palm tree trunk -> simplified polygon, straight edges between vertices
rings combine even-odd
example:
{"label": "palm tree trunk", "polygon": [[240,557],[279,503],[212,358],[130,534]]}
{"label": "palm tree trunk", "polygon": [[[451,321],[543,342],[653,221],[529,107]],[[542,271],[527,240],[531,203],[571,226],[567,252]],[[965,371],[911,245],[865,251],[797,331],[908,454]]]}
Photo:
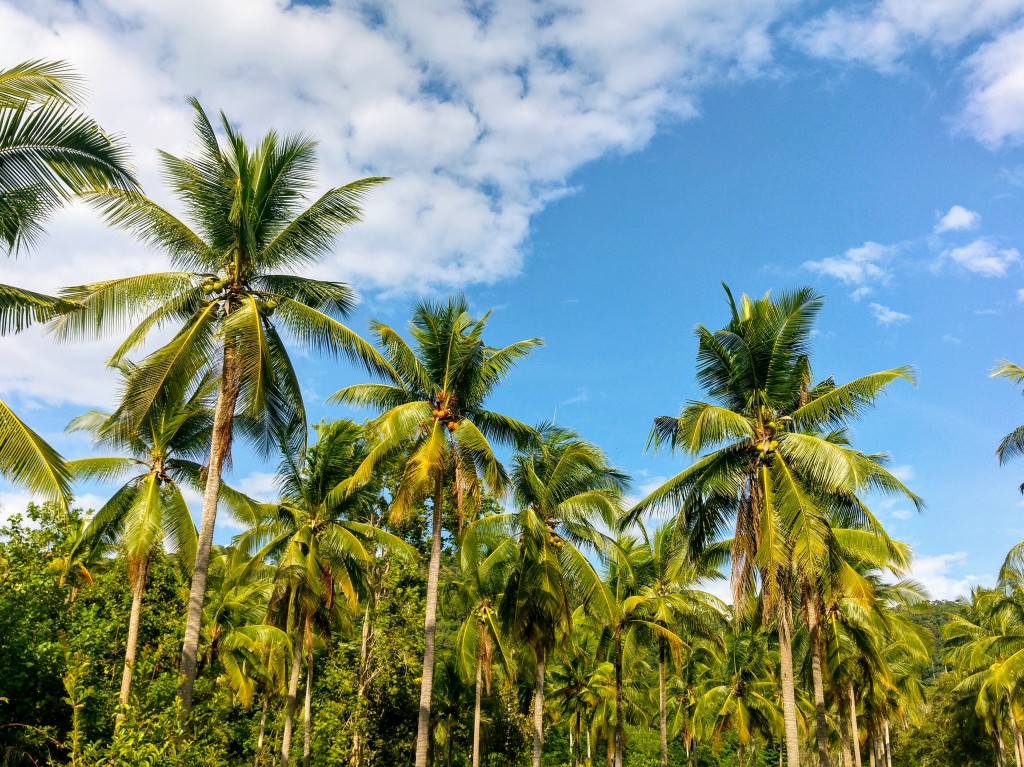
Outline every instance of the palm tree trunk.
{"label": "palm tree trunk", "polygon": [[1013,711],[1012,704],[1008,699],[1010,723],[1015,745],[1015,750],[1017,767],[1024,767],[1024,742],[1018,722]]}
{"label": "palm tree trunk", "polygon": [[779,636],[781,685],[786,742],[787,767],[799,767],[800,762],[799,747],[799,733],[797,719],[792,651],[792,598],[788,585],[783,584],[778,602],[778,630]]}
{"label": "palm tree trunk", "polygon": [[443,474],[439,472],[436,479],[432,513],[432,539],[427,584],[424,627],[424,650],[415,759],[415,767],[427,767],[427,763],[430,733],[430,713],[435,652],[436,615],[441,554],[442,510],[444,483]]}
{"label": "palm tree trunk", "polygon": [[147,556],[139,560],[129,558],[129,565],[132,593],[132,601],[126,645],[125,660],[122,676],[119,699],[119,709],[116,716],[115,731],[125,717],[125,708],[129,703],[133,669],[135,663],[142,602],[149,561]]}
{"label": "palm tree trunk", "polygon": [[883,738],[886,767],[892,767],[890,733],[890,725],[887,716],[884,720],[884,729]]}
{"label": "palm tree trunk", "polygon": [[666,650],[664,638],[659,636],[659,720],[661,755],[661,767],[668,767],[668,738],[667,715],[666,672]]}
{"label": "palm tree trunk", "polygon": [[615,659],[616,711],[615,734],[615,767],[622,767],[624,754],[624,694],[622,677],[623,655],[620,626],[616,624],[615,633]]}
{"label": "palm tree trunk", "polygon": [[256,751],[254,763],[254,767],[258,767],[260,761],[263,753],[263,750],[270,696],[267,694],[264,698],[264,700],[260,722]]}
{"label": "palm tree trunk", "polygon": [[[304,737],[303,746],[303,767],[309,767],[311,751],[311,704],[313,680],[314,675],[312,633],[308,635],[307,664],[307,675],[303,713],[303,733]],[[307,632],[310,630],[307,622]]]}
{"label": "palm tree trunk", "polygon": [[233,419],[240,383],[239,367],[234,348],[230,345],[225,346],[221,380],[214,416],[209,463],[203,501],[202,513],[188,604],[180,670],[182,681],[178,692],[186,725],[191,711],[193,687],[196,673],[202,614],[223,466],[230,450]]}
{"label": "palm tree trunk", "polygon": [[868,731],[867,736],[867,740],[869,759],[869,767],[879,767],[876,763],[876,749],[875,747],[876,743],[872,733]]}
{"label": "palm tree trunk", "polygon": [[369,676],[369,650],[371,626],[371,607],[375,596],[372,592],[367,598],[361,632],[361,641],[359,675],[357,689],[355,725],[353,735],[351,761],[352,767],[361,767],[363,752],[363,729],[362,714],[364,698]]}
{"label": "palm tree trunk", "polygon": [[853,747],[851,740],[850,722],[847,716],[843,714],[843,702],[840,696],[837,700],[837,707],[842,743],[842,755],[844,767],[854,767],[853,756]]}
{"label": "palm tree trunk", "polygon": [[292,734],[297,698],[297,694],[301,669],[302,651],[302,641],[301,636],[296,636],[294,646],[290,678],[287,694],[284,727],[281,746],[281,767],[288,767]]}
{"label": "palm tree trunk", "polygon": [[812,683],[815,708],[816,730],[816,742],[818,751],[819,767],[829,767],[828,746],[828,737],[825,698],[822,675],[821,656],[820,627],[818,616],[818,606],[817,595],[812,585],[807,588],[806,610],[810,644],[811,658]]}
{"label": "palm tree trunk", "polygon": [[476,662],[475,697],[473,728],[472,761],[472,767],[479,767],[480,753],[480,738],[481,704],[483,681],[482,666],[483,668],[482,655],[483,643],[481,639],[478,643]]}
{"label": "palm tree trunk", "polygon": [[541,763],[543,740],[543,716],[544,694],[545,664],[545,654],[542,649],[538,650],[537,661],[535,669],[534,686],[533,717],[533,767],[540,767]]}
{"label": "palm tree trunk", "polygon": [[997,761],[998,767],[1007,767],[1005,748],[1001,731],[1001,729],[997,726],[995,733],[995,737],[997,748]]}
{"label": "palm tree trunk", "polygon": [[856,697],[852,679],[848,684],[849,711],[852,735],[852,743],[855,767],[862,767],[859,730],[856,705]]}

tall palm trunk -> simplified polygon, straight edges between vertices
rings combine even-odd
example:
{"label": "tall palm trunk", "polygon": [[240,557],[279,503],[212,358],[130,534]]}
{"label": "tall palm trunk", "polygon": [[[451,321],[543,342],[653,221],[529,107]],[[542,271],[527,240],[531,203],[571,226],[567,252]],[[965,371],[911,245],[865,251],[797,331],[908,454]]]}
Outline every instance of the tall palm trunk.
{"label": "tall palm trunk", "polygon": [[125,708],[129,702],[133,668],[135,662],[143,596],[149,563],[149,557],[144,557],[137,561],[134,557],[129,559],[129,572],[131,581],[132,601],[126,645],[125,660],[122,676],[119,699],[119,708],[116,718],[115,729],[119,726],[125,715]]}
{"label": "tall palm trunk", "polygon": [[997,749],[997,761],[998,767],[1007,767],[1007,764],[1004,744],[1001,729],[997,726],[994,736],[996,741]]}
{"label": "tall palm trunk", "polygon": [[661,755],[661,767],[668,767],[668,738],[667,715],[666,672],[666,650],[664,637],[659,636],[659,665],[658,669],[659,695],[659,720]]}
{"label": "tall palm trunk", "polygon": [[472,761],[472,767],[479,767],[480,751],[480,733],[481,711],[481,702],[483,683],[483,664],[482,659],[483,643],[482,638],[478,642],[476,662],[475,697],[473,728]]}
{"label": "tall palm trunk", "polygon": [[1015,745],[1015,751],[1017,767],[1024,767],[1024,740],[1018,723],[1012,708],[1012,703],[1007,696],[1009,711],[1009,718]]}
{"label": "tall palm trunk", "polygon": [[444,483],[443,473],[439,472],[436,479],[432,513],[432,538],[427,585],[424,626],[424,650],[415,757],[415,767],[427,767],[427,763],[430,734],[430,714],[435,653],[436,616],[441,552],[442,510]]}
{"label": "tall palm trunk", "polygon": [[543,716],[544,694],[545,662],[545,655],[544,650],[538,650],[534,681],[533,720],[533,767],[540,767],[542,754],[543,740]]}
{"label": "tall palm trunk", "polygon": [[256,751],[254,763],[254,767],[258,767],[260,761],[263,753],[266,727],[267,718],[269,706],[270,695],[268,693],[264,698],[262,711],[259,728]]}
{"label": "tall palm trunk", "polygon": [[355,725],[353,735],[351,762],[352,767],[361,767],[363,752],[363,728],[362,715],[365,693],[369,678],[369,649],[371,629],[371,607],[375,596],[371,593],[366,602],[361,633],[361,641],[359,675],[357,688]]}
{"label": "tall palm trunk", "polygon": [[843,712],[843,702],[840,695],[836,698],[842,745],[843,767],[854,767],[853,756],[853,745],[851,742],[851,736],[850,723],[848,718]]}
{"label": "tall palm trunk", "polygon": [[290,677],[286,700],[285,717],[281,746],[281,767],[288,767],[295,711],[297,702],[297,694],[301,669],[302,653],[302,638],[299,634],[295,639]]}
{"label": "tall palm trunk", "polygon": [[828,746],[828,737],[825,698],[823,683],[821,657],[820,625],[818,613],[818,601],[816,592],[813,585],[809,585],[806,594],[807,598],[806,611],[809,635],[811,656],[812,685],[815,708],[816,728],[816,742],[818,751],[819,767],[829,767]]}
{"label": "tall palm trunk", "polygon": [[884,728],[883,733],[884,754],[885,756],[886,767],[892,767],[890,734],[890,724],[888,718],[886,717],[883,723]]}
{"label": "tall palm trunk", "polygon": [[859,728],[857,716],[857,710],[856,697],[853,683],[851,679],[848,684],[848,689],[849,711],[852,736],[852,743],[855,767],[862,767]]}
{"label": "tall palm trunk", "polygon": [[[303,713],[303,767],[309,767],[311,751],[311,703],[314,671],[313,662],[313,651],[312,634],[308,633],[307,663],[307,675]],[[307,631],[309,630],[307,620]]]}
{"label": "tall palm trunk", "polygon": [[202,513],[188,604],[180,670],[182,678],[179,694],[186,723],[192,707],[192,695],[196,673],[202,614],[223,466],[230,450],[234,412],[240,388],[240,370],[234,348],[229,343],[225,348],[219,392],[214,415],[209,462],[203,500]]}
{"label": "tall palm trunk", "polygon": [[622,677],[623,653],[621,638],[621,627],[616,624],[615,633],[615,679],[616,711],[615,734],[615,767],[622,767],[624,754],[624,695]]}
{"label": "tall palm trunk", "polygon": [[779,638],[781,687],[786,741],[786,755],[788,767],[799,767],[800,762],[799,749],[799,733],[797,719],[792,651],[792,596],[787,584],[783,584],[778,602],[778,630]]}

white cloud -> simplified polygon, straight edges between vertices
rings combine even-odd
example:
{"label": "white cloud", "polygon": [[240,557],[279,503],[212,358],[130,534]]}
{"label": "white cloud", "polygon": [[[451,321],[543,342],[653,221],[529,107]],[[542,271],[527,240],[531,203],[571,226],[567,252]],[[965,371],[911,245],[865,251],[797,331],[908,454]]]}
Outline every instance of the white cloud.
{"label": "white cloud", "polygon": [[899,509],[892,512],[893,517],[899,520],[908,520],[913,516],[913,512],[905,509]]}
{"label": "white cloud", "polygon": [[[477,5],[448,0],[373,5],[347,0],[316,7],[273,0],[185,0],[175,3],[43,0],[0,5],[6,61],[57,57],[71,62],[93,86],[88,111],[110,130],[122,132],[133,146],[142,181],[151,195],[174,208],[159,182],[156,148],[185,153],[192,136],[185,94],[196,94],[212,114],[221,108],[254,139],[272,127],[284,132],[305,131],[319,139],[324,186],[375,173],[393,177],[367,198],[365,221],[347,233],[317,275],[349,281],[363,291],[390,295],[497,282],[520,273],[531,217],[569,190],[568,179],[583,165],[605,155],[642,149],[663,122],[695,116],[700,92],[714,83],[755,76],[771,64],[770,28],[790,4],[788,0],[648,0],[624,5],[613,0],[525,1]],[[63,213],[31,260],[2,264],[0,279],[47,291],[93,279],[164,268],[161,258],[100,227],[87,212]],[[9,361],[0,391],[28,394],[46,402],[107,403],[111,387],[98,362],[110,346],[57,350],[34,335],[0,340],[0,351]],[[69,363],[77,370],[75,388],[58,385]]]}
{"label": "white cloud", "polygon": [[260,502],[269,503],[275,501],[279,495],[276,484],[276,474],[271,472],[261,472],[257,471],[235,480],[231,484],[237,490]]}
{"label": "white cloud", "polygon": [[979,238],[968,244],[957,248],[948,249],[941,254],[941,258],[952,262],[966,270],[987,277],[1001,277],[1005,276],[1010,266],[1020,261],[1020,254],[1018,250],[1013,248],[1000,248],[991,240],[987,238]]}
{"label": "white cloud", "polygon": [[942,336],[942,341],[953,345],[958,346],[962,344],[962,339],[959,337],[949,333],[947,333]]}
{"label": "white cloud", "polygon": [[590,398],[588,388],[583,386],[577,388],[576,393],[560,403],[562,405],[568,405],[588,402]]}
{"label": "white cloud", "polygon": [[1005,142],[1016,144],[1024,142],[1024,27],[1019,27],[998,36],[995,40],[982,46],[967,61],[970,88],[962,120],[962,126],[985,144],[995,147]]}
{"label": "white cloud", "polygon": [[981,577],[971,574],[962,574],[968,555],[963,551],[914,558],[909,576],[922,583],[933,600],[952,600],[969,593],[970,589],[979,583]]}
{"label": "white cloud", "polygon": [[895,465],[889,468],[889,472],[898,479],[903,482],[907,482],[915,478],[915,474],[913,467],[909,465]]}
{"label": "white cloud", "polygon": [[954,205],[942,216],[935,226],[934,233],[940,233],[954,231],[970,230],[976,228],[980,222],[980,215],[976,212],[959,205]]}
{"label": "white cloud", "polygon": [[1016,297],[1018,302],[1024,302],[1024,288],[1020,288],[1022,289],[1018,289],[1016,293]]}
{"label": "white cloud", "polygon": [[858,286],[850,296],[856,301],[871,293],[871,284],[886,284],[892,276],[887,263],[898,250],[897,246],[869,241],[858,247],[850,248],[840,256],[831,256],[818,261],[808,261],[803,264],[804,268],[837,279],[846,284]]}
{"label": "white cloud", "polygon": [[908,320],[911,318],[909,314],[903,313],[877,303],[870,303],[869,307],[878,322],[883,325],[899,324]]}
{"label": "white cloud", "polygon": [[870,4],[857,4],[856,10],[830,9],[821,16],[792,30],[790,34],[797,44],[812,55],[824,58],[867,63],[882,69],[889,69],[903,56],[917,46],[928,46],[940,52],[958,45],[974,36],[996,30],[1019,16],[1023,6],[1020,0],[976,0],[972,3],[961,0],[883,0]]}

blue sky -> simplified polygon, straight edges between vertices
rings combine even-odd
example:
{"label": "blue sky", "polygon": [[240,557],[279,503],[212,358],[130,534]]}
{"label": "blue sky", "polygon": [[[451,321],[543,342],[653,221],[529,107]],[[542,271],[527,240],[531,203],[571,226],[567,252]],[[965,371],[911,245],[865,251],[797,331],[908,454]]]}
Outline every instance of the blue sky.
{"label": "blue sky", "polygon": [[[68,58],[91,82],[90,112],[132,141],[147,189],[161,195],[153,148],[184,152],[190,132],[182,95],[195,92],[212,109],[223,107],[251,136],[272,127],[309,130],[323,140],[324,183],[380,172],[395,178],[367,203],[367,222],[344,239],[321,275],[354,282],[365,300],[351,324],[362,330],[371,316],[402,326],[417,296],[464,289],[476,310],[495,309],[489,328],[495,345],[540,334],[546,343],[514,373],[492,404],[529,422],[556,417],[598,443],[644,488],[684,467],[686,458],[643,453],[651,420],[695,397],[693,325],[719,326],[727,317],[720,281],[751,295],[810,283],[827,297],[816,341],[816,373],[843,379],[908,362],[918,371],[919,387],[898,384],[856,431],[858,446],[891,453],[895,467],[929,504],[924,516],[910,515],[905,504],[877,506],[890,531],[916,547],[915,573],[941,598],[992,579],[1007,548],[1024,538],[1023,465],[998,468],[993,451],[1001,436],[1024,419],[1024,402],[1010,384],[987,376],[998,358],[1024,359],[1020,342],[1024,191],[1024,1],[855,3],[743,2],[604,3],[502,3],[481,16],[456,2],[376,3],[371,26],[355,2],[308,10],[270,2],[188,4],[0,2],[0,37],[11,61],[42,56]],[[43,335],[0,339],[11,365],[0,376],[0,392],[71,456],[89,446],[59,431],[73,414],[109,402],[111,381],[101,367],[107,341],[77,349],[54,347]],[[4,263],[2,281],[50,290],[70,282],[162,268],[160,259],[96,224],[86,210],[64,213],[32,259]],[[342,414],[321,404],[328,393],[362,376],[344,364],[301,359],[300,369],[314,415]],[[240,450],[233,480],[256,493],[266,489],[267,467]],[[25,500],[14,490],[0,495],[8,512]],[[87,502],[101,501],[102,488],[88,488]]]}

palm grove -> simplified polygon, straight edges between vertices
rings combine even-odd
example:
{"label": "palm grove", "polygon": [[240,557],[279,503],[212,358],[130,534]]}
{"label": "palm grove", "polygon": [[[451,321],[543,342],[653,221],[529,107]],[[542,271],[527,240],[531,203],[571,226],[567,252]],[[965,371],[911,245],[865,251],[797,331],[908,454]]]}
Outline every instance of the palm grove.
{"label": "palm grove", "polygon": [[[382,177],[347,183],[314,198],[315,141],[272,133],[251,145],[223,115],[216,124],[194,100],[195,150],[186,157],[161,154],[164,179],[181,212],[180,218],[145,196],[128,162],[127,147],[79,110],[81,83],[62,62],[28,61],[0,73],[0,236],[9,255],[32,252],[47,220],[62,204],[77,199],[143,246],[158,250],[175,271],[112,277],[47,295],[0,285],[0,332],[15,333],[44,322],[57,343],[109,336],[121,342],[109,361],[122,380],[116,409],[82,414],[67,427],[90,435],[96,455],[67,462],[7,406],[0,402],[0,472],[40,499],[0,530],[0,740],[4,764],[314,764],[775,765],[1008,764],[1024,765],[1021,674],[1024,664],[1024,548],[1011,550],[997,587],[939,606],[909,578],[910,548],[888,536],[869,506],[885,495],[924,505],[876,456],[856,449],[849,428],[891,384],[914,380],[906,366],[839,383],[812,371],[810,342],[823,299],[809,288],[756,299],[726,291],[725,323],[717,330],[697,325],[696,375],[704,397],[654,421],[648,447],[692,458],[678,474],[640,500],[600,448],[562,424],[529,425],[487,404],[540,339],[492,345],[485,316],[473,316],[463,297],[419,302],[406,328],[372,323],[370,342],[344,323],[356,302],[348,284],[302,277],[300,271],[325,259]],[[290,357],[299,352],[347,358],[368,380],[332,394],[331,402],[366,410],[366,420],[307,423],[302,389]],[[244,442],[275,466],[276,501],[260,503],[222,481],[234,445]],[[113,491],[101,508],[82,513],[73,503],[75,482],[101,482]],[[213,544],[217,514],[229,515],[237,532],[227,547]],[[1000,461],[1024,452],[1024,426],[999,445]],[[715,578],[729,578],[731,605],[704,591]],[[995,372],[1021,384],[1024,370],[1005,362]],[[185,499],[189,493],[203,500],[197,528]]]}

